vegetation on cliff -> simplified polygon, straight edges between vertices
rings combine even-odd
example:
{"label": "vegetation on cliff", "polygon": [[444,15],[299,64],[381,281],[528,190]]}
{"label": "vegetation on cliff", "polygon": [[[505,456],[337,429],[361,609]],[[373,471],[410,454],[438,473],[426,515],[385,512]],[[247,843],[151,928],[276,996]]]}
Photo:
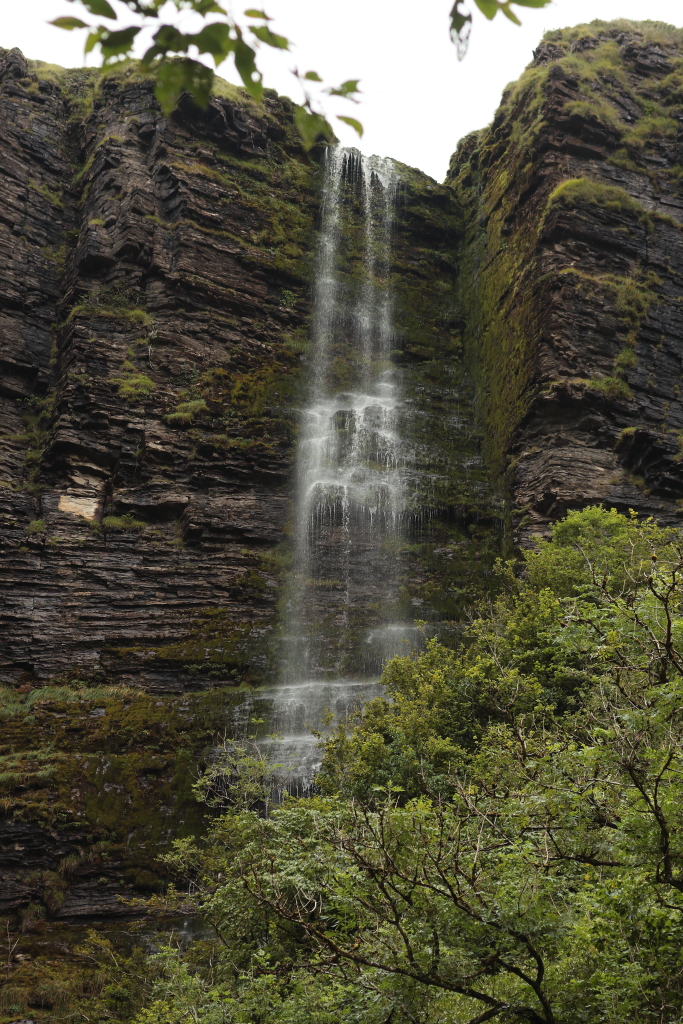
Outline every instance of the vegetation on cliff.
{"label": "vegetation on cliff", "polygon": [[[491,126],[461,141],[448,174],[466,215],[459,293],[463,319],[466,323],[465,344],[478,385],[488,458],[495,469],[504,469],[516,432],[532,407],[550,362],[545,351],[554,326],[548,322],[561,285],[557,273],[573,275],[576,288],[589,290],[592,300],[603,282],[588,260],[548,260],[556,242],[573,235],[599,250],[603,245],[597,225],[586,231],[588,219],[604,221],[616,253],[620,238],[643,231],[650,236],[672,221],[665,193],[675,187],[681,172],[675,145],[677,118],[682,114],[679,57],[683,31],[657,22],[599,21],[545,34],[532,63],[517,82],[509,86]],[[613,284],[619,289],[643,283],[658,245],[651,237],[644,256],[614,259]],[[647,285],[649,301],[636,320],[624,318],[616,291],[603,293],[606,306],[632,335],[626,346],[634,348],[636,332],[659,293],[652,275]],[[597,377],[584,378],[584,386],[592,387]]]}
{"label": "vegetation on cliff", "polygon": [[[206,809],[191,798],[191,782],[243,697],[237,684],[265,678],[264,646],[275,616],[286,479],[295,435],[293,415],[306,356],[307,268],[315,209],[315,167],[296,147],[290,106],[270,95],[256,117],[252,100],[230,87],[204,122],[191,107],[163,120],[153,106],[149,78],[130,65],[77,73],[16,63],[8,95],[20,167],[39,132],[53,140],[62,165],[31,172],[10,244],[22,233],[31,260],[7,276],[43,296],[33,354],[18,331],[6,334],[20,399],[8,399],[3,526],[13,560],[11,651],[3,707],[2,775],[9,851],[8,912],[19,909],[20,947],[10,933],[0,1007],[4,1015],[221,1024],[402,1024],[409,1021],[676,1022],[680,1019],[680,783],[681,567],[677,533],[598,509],[573,514],[526,560],[522,579],[503,565],[494,581],[503,595],[479,616],[456,651],[432,641],[421,658],[394,661],[384,674],[389,699],[369,704],[356,730],[336,733],[326,745],[318,796],[262,815],[248,805],[267,795],[267,770],[248,750],[213,761],[198,795],[231,798],[205,840]],[[681,430],[679,154],[673,131],[683,108],[679,29],[596,23],[549,35],[489,129],[463,142],[446,187],[407,172],[394,263],[403,332],[394,351],[414,412],[410,430],[424,491],[413,523],[403,609],[457,627],[489,583],[499,541],[490,525],[500,510],[473,423],[477,410],[490,464],[516,474],[527,459],[535,489],[521,511],[554,518],[587,498],[562,469],[586,456],[596,468],[598,501],[617,480],[622,510],[660,488],[669,522],[679,523]],[[199,915],[219,936],[164,946],[151,925],[130,922],[146,908],[119,901],[154,892],[156,911]],[[102,916],[127,920],[123,929],[100,926],[73,951],[75,931],[61,922]],[[71,623],[44,614],[37,644],[32,608],[44,608],[46,577],[52,606],[69,608]],[[38,316],[14,296],[7,316]],[[182,687],[231,686],[184,696]],[[165,861],[170,838],[189,835]],[[48,266],[48,284],[25,275]],[[159,894],[172,873],[179,889]],[[570,496],[554,502],[559,478]]]}
{"label": "vegetation on cliff", "polygon": [[499,1021],[562,1024],[678,1021],[681,1013],[682,814],[683,556],[679,533],[611,511],[591,507],[556,524],[551,540],[526,556],[523,578],[501,563],[502,595],[473,623],[465,645],[455,652],[432,642],[419,658],[396,659],[384,673],[389,698],[370,702],[354,731],[340,730],[326,742],[318,797],[289,801],[266,816],[247,806],[266,797],[269,771],[257,757],[233,749],[197,788],[199,795],[225,806],[205,841],[178,840],[166,862],[181,883],[155,905],[200,913],[217,937],[181,948],[172,942],[153,953],[141,971],[138,954],[113,969],[111,948],[95,934],[80,953],[103,970],[102,994],[90,1016],[172,1024],[188,1018],[207,1024],[373,1022]]}

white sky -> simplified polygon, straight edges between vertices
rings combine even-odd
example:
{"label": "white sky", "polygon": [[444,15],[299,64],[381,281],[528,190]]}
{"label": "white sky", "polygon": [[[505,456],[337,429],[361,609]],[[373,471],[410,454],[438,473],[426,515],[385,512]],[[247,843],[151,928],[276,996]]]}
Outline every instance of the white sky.
{"label": "white sky", "polygon": [[[522,73],[544,30],[600,19],[646,17],[683,27],[683,0],[566,0],[555,0],[544,10],[517,8],[524,26],[516,27],[500,16],[488,24],[476,11],[469,52],[461,63],[448,37],[448,12],[453,0],[272,0],[258,1],[274,20],[271,27],[297,44],[289,55],[262,48],[259,63],[265,74],[265,84],[299,100],[298,86],[287,70],[296,63],[302,72],[314,68],[328,84],[337,85],[345,79],[360,78],[363,96],[361,105],[328,100],[326,107],[342,142],[419,167],[441,181],[458,139],[490,122],[505,85]],[[83,65],[83,33],[68,33],[46,24],[51,19],[64,14],[82,16],[80,5],[62,0],[0,0],[0,47],[20,47],[27,57],[68,66]],[[353,130],[333,120],[335,112],[355,116],[363,122],[366,132],[360,143]],[[224,78],[239,81],[227,61],[217,70]],[[130,23],[130,12],[115,0],[113,4]],[[234,3],[237,14],[251,4]]]}

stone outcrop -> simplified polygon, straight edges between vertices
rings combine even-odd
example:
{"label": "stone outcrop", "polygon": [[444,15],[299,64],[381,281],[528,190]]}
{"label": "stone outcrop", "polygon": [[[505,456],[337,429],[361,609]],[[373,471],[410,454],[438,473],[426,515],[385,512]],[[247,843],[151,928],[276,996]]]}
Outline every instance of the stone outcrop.
{"label": "stone outcrop", "polygon": [[490,463],[507,475],[517,540],[526,543],[569,509],[602,502],[623,511],[630,508],[671,524],[681,524],[683,489],[683,406],[680,399],[683,367],[681,276],[683,269],[683,197],[680,192],[681,32],[665,26],[597,23],[547,35],[522,79],[509,89],[490,128],[462,142],[449,174],[469,217],[461,286],[466,342],[477,377]]}

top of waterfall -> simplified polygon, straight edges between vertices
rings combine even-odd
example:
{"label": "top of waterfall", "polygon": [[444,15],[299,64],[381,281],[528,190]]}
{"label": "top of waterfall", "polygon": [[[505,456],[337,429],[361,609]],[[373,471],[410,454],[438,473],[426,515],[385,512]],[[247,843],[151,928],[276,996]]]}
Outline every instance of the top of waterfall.
{"label": "top of waterfall", "polygon": [[332,148],[336,158],[342,161],[345,157],[357,160],[363,171],[364,176],[369,180],[374,174],[385,189],[395,186],[399,177],[396,164],[391,158],[375,155],[367,156],[354,147],[345,147],[338,144]]}

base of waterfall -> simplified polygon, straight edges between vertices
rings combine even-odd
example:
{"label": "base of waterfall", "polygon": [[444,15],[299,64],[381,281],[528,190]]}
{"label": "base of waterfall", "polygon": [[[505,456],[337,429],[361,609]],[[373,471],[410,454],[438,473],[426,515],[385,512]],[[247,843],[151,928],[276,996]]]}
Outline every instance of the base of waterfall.
{"label": "base of waterfall", "polygon": [[322,737],[341,724],[352,726],[366,701],[382,695],[383,688],[378,680],[341,678],[330,680],[309,680],[255,691],[236,711],[233,732],[237,740],[251,740],[273,767],[275,799],[285,794],[306,795],[312,791],[315,777],[322,759],[321,745]]}

